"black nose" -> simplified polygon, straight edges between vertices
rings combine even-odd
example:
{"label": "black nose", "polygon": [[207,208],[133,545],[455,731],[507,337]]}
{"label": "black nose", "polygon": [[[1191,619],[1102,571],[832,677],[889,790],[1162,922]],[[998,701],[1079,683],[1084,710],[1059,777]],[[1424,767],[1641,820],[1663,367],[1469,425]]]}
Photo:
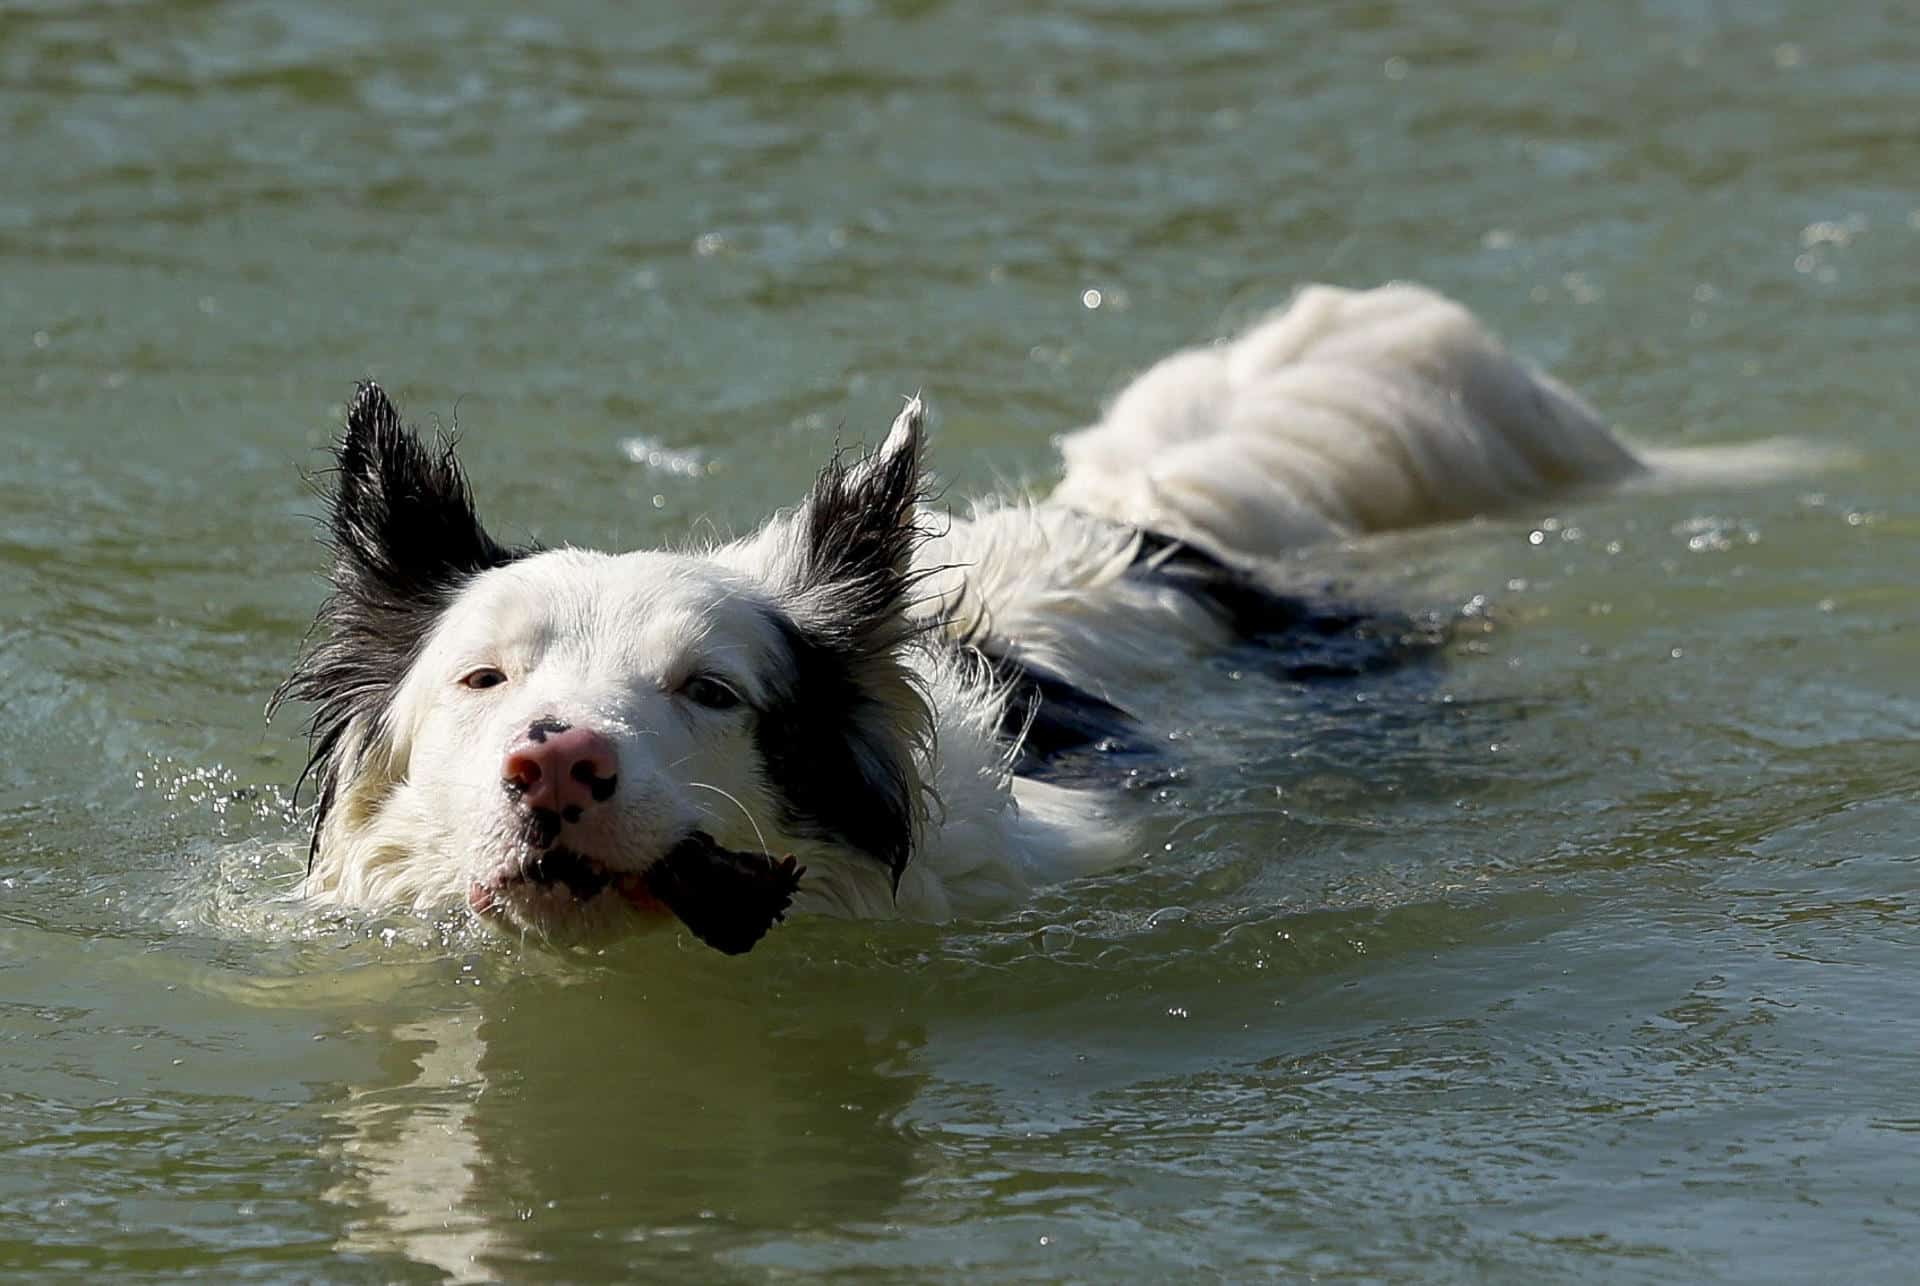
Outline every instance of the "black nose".
{"label": "black nose", "polygon": [[528,739],[535,743],[543,743],[549,735],[563,733],[570,730],[571,724],[549,717],[539,719],[530,724],[527,733]]}

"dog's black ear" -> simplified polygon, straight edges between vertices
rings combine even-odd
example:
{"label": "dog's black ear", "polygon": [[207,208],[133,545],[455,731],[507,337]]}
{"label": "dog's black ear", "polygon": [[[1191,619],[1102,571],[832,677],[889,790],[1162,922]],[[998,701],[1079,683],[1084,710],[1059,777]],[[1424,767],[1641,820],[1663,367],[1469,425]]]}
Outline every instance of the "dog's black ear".
{"label": "dog's black ear", "polygon": [[821,472],[798,514],[800,544],[796,581],[788,593],[800,599],[821,598],[814,628],[838,632],[849,647],[862,648],[862,636],[878,630],[880,637],[867,640],[863,646],[892,647],[888,636],[905,607],[913,579],[911,566],[913,551],[925,534],[918,521],[918,506],[925,497],[921,463],[926,408],[916,395],[899,413],[879,449],[849,465],[837,455]]}
{"label": "dog's black ear", "polygon": [[499,544],[481,527],[451,442],[443,439],[431,449],[403,423],[394,405],[377,383],[363,382],[356,389],[336,451],[337,465],[327,524],[335,558],[334,587],[364,600],[402,605],[440,596],[478,572],[512,561],[519,554]]}
{"label": "dog's black ear", "polygon": [[908,612],[919,577],[912,566],[915,549],[926,536],[918,509],[925,496],[921,462],[925,422],[925,405],[915,396],[902,410],[879,449],[850,464],[837,457],[824,468],[792,522],[774,586],[795,667],[792,689],[761,713],[757,733],[764,763],[784,802],[789,829],[846,844],[886,863],[897,886],[924,810],[917,756],[930,739],[930,714],[902,654],[919,629]]}
{"label": "dog's black ear", "polygon": [[327,502],[326,534],[332,552],[331,593],[320,608],[306,649],[268,705],[269,718],[287,699],[312,703],[315,709],[308,727],[310,758],[301,782],[316,782],[315,846],[342,779],[360,755],[442,610],[470,577],[533,552],[499,545],[481,526],[450,440],[429,447],[401,421],[397,409],[376,383],[362,382],[350,401]]}

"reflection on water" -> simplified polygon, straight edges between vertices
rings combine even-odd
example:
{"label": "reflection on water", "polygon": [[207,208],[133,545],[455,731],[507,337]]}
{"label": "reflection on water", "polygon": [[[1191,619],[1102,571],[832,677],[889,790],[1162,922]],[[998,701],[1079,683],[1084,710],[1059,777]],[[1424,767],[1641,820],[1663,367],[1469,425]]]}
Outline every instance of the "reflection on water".
{"label": "reflection on water", "polygon": [[[776,1233],[881,1221],[916,1169],[916,1145],[894,1122],[923,1079],[913,1062],[923,1037],[912,1025],[854,1024],[822,1029],[771,1024],[731,988],[689,991],[678,979],[650,988],[639,975],[600,972],[591,977],[523,979],[510,996],[485,988],[468,1004],[384,1033],[391,1081],[354,1090],[341,1110],[344,1175],[329,1196],[350,1212],[343,1248],[405,1255],[465,1277],[494,1278],[562,1259],[578,1274],[624,1276]],[[656,964],[678,964],[669,951]]]}

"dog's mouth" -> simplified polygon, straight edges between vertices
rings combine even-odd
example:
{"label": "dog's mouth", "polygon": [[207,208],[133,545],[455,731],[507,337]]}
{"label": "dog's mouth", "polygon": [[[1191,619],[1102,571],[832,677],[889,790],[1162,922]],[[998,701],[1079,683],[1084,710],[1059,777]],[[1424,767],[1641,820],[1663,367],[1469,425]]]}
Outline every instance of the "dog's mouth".
{"label": "dog's mouth", "polygon": [[561,844],[533,856],[516,867],[470,885],[468,903],[475,912],[484,915],[505,909],[514,902],[537,900],[546,904],[568,901],[585,904],[611,889],[641,909],[648,909],[640,902],[648,897],[642,873],[614,870],[596,858]]}
{"label": "dog's mouth", "polygon": [[526,864],[519,878],[530,884],[542,887],[564,886],[578,901],[588,901],[616,883],[630,883],[632,878],[618,875],[596,860],[565,846],[557,846],[533,858]]}
{"label": "dog's mouth", "polygon": [[785,914],[805,872],[791,855],[780,861],[768,854],[725,849],[704,832],[694,832],[642,871],[619,870],[563,844],[543,851],[512,870],[469,886],[468,905],[483,918],[503,914],[513,919],[549,924],[564,914],[599,902],[610,893],[640,915],[673,914],[701,941],[729,955],[749,951]]}

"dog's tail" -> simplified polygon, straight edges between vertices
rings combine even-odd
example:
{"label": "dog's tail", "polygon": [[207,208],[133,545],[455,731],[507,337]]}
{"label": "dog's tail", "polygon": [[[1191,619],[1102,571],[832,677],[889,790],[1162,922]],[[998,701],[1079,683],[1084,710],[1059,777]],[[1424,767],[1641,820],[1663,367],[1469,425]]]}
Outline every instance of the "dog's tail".
{"label": "dog's tail", "polygon": [[1230,343],[1176,353],[1142,374],[1118,396],[1100,423],[1063,439],[1066,475],[1052,497],[1057,502],[1246,558],[1271,558],[1310,542],[1467,518],[1575,492],[1630,482],[1750,481],[1806,469],[1811,453],[1788,445],[1639,453],[1622,441],[1591,406],[1565,386],[1512,354],[1461,305],[1415,284],[1395,284],[1364,292],[1314,285]]}

